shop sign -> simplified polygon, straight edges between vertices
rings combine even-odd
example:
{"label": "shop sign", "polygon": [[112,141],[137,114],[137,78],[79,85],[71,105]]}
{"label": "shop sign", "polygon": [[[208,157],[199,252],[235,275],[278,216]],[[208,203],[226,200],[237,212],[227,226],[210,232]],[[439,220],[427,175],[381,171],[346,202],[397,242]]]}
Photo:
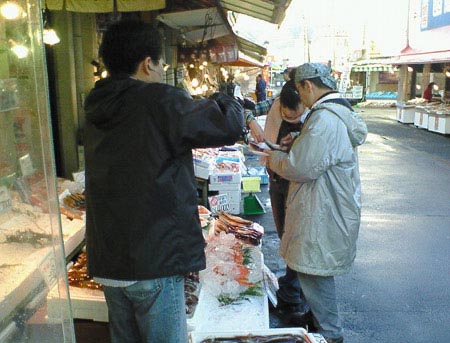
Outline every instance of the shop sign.
{"label": "shop sign", "polygon": [[421,24],[420,26],[422,31],[443,27],[450,25],[450,1],[428,0],[422,0],[421,7]]}

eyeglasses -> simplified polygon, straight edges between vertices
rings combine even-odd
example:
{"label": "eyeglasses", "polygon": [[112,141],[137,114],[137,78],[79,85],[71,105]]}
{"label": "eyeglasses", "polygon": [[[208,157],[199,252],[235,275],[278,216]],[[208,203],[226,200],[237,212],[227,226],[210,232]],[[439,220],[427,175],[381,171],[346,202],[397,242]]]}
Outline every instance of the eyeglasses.
{"label": "eyeglasses", "polygon": [[162,61],[162,66],[164,71],[167,71],[169,69],[170,65],[171,64],[167,64],[163,62]]}

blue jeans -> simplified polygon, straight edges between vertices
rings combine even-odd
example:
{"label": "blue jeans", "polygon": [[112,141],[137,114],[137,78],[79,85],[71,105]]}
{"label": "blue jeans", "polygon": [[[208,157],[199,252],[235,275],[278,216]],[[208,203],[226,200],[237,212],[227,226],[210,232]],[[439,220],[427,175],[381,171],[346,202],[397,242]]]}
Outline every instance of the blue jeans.
{"label": "blue jeans", "polygon": [[140,281],[128,287],[104,287],[104,292],[109,314],[109,327],[112,343],[148,343],[153,342],[176,343],[188,343],[184,288],[184,277],[180,276],[171,277]]}

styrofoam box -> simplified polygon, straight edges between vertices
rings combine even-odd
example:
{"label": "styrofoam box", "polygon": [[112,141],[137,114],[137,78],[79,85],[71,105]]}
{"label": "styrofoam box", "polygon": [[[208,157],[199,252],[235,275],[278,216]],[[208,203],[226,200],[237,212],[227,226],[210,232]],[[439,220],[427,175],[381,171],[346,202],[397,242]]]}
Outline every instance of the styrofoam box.
{"label": "styrofoam box", "polygon": [[[101,322],[108,322],[108,311],[106,302],[103,291],[69,286],[69,290],[71,301],[73,318],[80,319],[88,319]],[[57,286],[56,284],[48,294],[47,299],[47,311],[49,320],[53,320],[60,321],[61,311],[61,305]]]}
{"label": "styrofoam box", "polygon": [[231,184],[232,183],[236,183],[240,184],[242,178],[241,173],[215,173],[210,175],[210,184],[215,184],[220,183],[224,184],[225,183]]}
{"label": "styrofoam box", "polygon": [[230,202],[229,205],[229,210],[227,212],[231,214],[240,214],[241,212],[241,203],[240,201],[238,202]]}
{"label": "styrofoam box", "polygon": [[210,184],[208,188],[209,191],[217,191],[221,192],[226,191],[224,192],[233,191],[240,191],[241,189],[241,184],[239,183],[213,183],[215,184]]}
{"label": "styrofoam box", "polygon": [[[206,339],[211,339],[221,337],[230,338],[238,336],[248,336],[246,335],[265,336],[275,335],[292,334],[302,335],[306,333],[305,332],[303,328],[290,327],[292,328],[280,328],[261,330],[254,330],[250,329],[244,330],[237,330],[233,332],[210,332],[206,333],[202,332],[191,332],[190,337],[190,343],[199,343]],[[326,343],[325,339],[319,334],[313,333],[307,333],[309,340],[313,343]]]}
{"label": "styrofoam box", "polygon": [[427,129],[428,127],[428,113],[422,110],[418,110],[416,109],[414,117],[414,125],[420,128]]}
{"label": "styrofoam box", "polygon": [[198,165],[194,163],[194,173],[196,177],[207,180],[209,177],[210,172],[210,168],[208,166],[208,168]]}
{"label": "styrofoam box", "polygon": [[448,115],[436,114],[432,114],[430,113],[428,117],[428,130],[431,131],[440,133],[445,134],[450,134],[450,116]]}
{"label": "styrofoam box", "polygon": [[231,203],[235,203],[239,204],[241,201],[241,197],[242,193],[241,190],[237,190],[239,191],[219,191],[219,194],[226,194],[228,199],[228,201],[231,205]]}
{"label": "styrofoam box", "polygon": [[413,106],[397,106],[397,119],[399,122],[406,123],[414,123],[414,119],[415,107]]}

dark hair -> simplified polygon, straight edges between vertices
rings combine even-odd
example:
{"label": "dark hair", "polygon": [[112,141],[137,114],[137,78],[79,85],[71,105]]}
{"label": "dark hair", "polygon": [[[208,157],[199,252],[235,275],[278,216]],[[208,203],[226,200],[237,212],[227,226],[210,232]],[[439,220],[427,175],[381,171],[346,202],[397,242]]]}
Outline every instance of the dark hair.
{"label": "dark hair", "polygon": [[125,20],[111,24],[103,36],[99,51],[99,54],[106,68],[110,74],[117,74],[124,73],[130,75],[136,72],[139,63],[147,57],[149,57],[156,63],[162,57],[162,40],[158,31],[151,25],[143,22],[132,20]]}
{"label": "dark hair", "polygon": [[294,81],[295,80],[296,68],[292,68],[289,72],[288,77],[289,75],[289,79]]}
{"label": "dark hair", "polygon": [[288,108],[292,110],[297,110],[298,105],[301,103],[301,100],[298,92],[296,88],[294,80],[290,80],[286,82],[282,88],[280,95],[280,101],[281,105]]}
{"label": "dark hair", "polygon": [[315,78],[310,78],[302,80],[299,82],[302,86],[303,88],[305,85],[305,81],[307,80],[314,84],[317,88],[326,89],[333,89],[328,86],[324,84],[320,78],[321,77],[313,77]]}

